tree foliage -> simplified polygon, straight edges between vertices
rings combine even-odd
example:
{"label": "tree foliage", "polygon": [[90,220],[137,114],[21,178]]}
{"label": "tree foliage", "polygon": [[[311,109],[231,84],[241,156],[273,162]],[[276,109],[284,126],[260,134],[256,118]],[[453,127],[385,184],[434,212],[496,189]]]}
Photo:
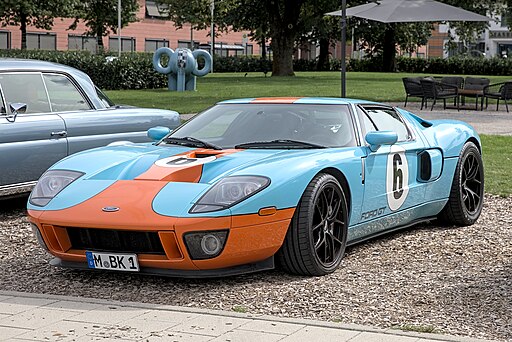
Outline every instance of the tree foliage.
{"label": "tree foliage", "polygon": [[[85,34],[97,37],[98,47],[102,50],[104,46],[103,41],[103,37],[107,36],[110,32],[117,33],[118,23],[118,0],[84,0],[76,4],[74,11],[75,20],[69,29],[76,29],[77,25],[80,20],[84,21],[87,28]],[[121,28],[137,20],[136,15],[139,8],[137,0],[121,0]]]}
{"label": "tree foliage", "polygon": [[41,29],[50,30],[53,25],[54,18],[69,15],[72,11],[73,7],[77,4],[77,0],[0,0],[0,21],[3,26],[9,25],[20,26],[21,33],[21,45],[22,49],[26,49],[26,31],[28,24]]}

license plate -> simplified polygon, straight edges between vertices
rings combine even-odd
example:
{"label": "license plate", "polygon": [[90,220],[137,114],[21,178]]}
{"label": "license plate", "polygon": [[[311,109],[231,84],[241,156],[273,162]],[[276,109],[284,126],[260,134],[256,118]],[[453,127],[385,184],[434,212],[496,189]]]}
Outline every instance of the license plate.
{"label": "license plate", "polygon": [[99,269],[119,271],[130,271],[135,272],[139,271],[139,266],[137,256],[136,254],[103,253],[88,251],[86,251],[86,255],[88,267],[94,269]]}

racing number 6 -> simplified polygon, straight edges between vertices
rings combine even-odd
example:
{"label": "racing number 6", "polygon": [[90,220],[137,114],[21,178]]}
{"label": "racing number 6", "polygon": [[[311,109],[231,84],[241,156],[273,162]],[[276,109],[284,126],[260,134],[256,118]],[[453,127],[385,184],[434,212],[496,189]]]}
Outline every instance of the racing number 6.
{"label": "racing number 6", "polygon": [[404,190],[403,189],[403,181],[402,160],[400,154],[399,155],[398,153],[393,155],[393,194],[394,198],[398,200],[403,194]]}
{"label": "racing number 6", "polygon": [[409,189],[409,176],[408,163],[406,155],[406,151],[403,147],[393,144],[387,157],[386,170],[386,190],[388,206],[393,211],[398,210],[404,203],[407,197]]}

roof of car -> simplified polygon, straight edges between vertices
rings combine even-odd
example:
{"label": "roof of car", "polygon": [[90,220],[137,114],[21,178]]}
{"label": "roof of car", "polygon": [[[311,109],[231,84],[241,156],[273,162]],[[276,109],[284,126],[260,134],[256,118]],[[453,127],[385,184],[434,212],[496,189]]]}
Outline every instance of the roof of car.
{"label": "roof of car", "polygon": [[74,68],[61,64],[44,61],[28,59],[8,58],[0,58],[0,70],[4,71],[17,70],[26,70],[49,71],[57,71],[71,73],[71,74],[76,73],[81,71]]}
{"label": "roof of car", "polygon": [[219,104],[343,104],[359,103],[377,104],[374,102],[357,99],[339,98],[317,97],[267,97],[263,98],[248,98],[228,100],[219,102]]}

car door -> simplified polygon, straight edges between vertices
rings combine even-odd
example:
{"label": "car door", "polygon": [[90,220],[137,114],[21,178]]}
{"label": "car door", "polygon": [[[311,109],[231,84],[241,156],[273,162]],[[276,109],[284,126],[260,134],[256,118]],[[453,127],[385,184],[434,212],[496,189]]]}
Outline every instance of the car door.
{"label": "car door", "polygon": [[[394,145],[382,145],[375,151],[367,150],[367,155],[364,161],[364,199],[361,222],[369,221],[374,219],[399,213],[404,210],[415,206],[424,199],[425,185],[418,181],[419,159],[420,152],[425,148],[423,141],[415,135],[413,130],[409,128],[400,114],[392,108],[381,106],[367,106],[359,106],[359,115],[362,122],[364,134],[370,131],[393,131],[397,133],[399,139]],[[394,219],[380,221],[374,229],[385,229],[398,224]]]}
{"label": "car door", "polygon": [[129,110],[125,111],[115,108],[108,108],[99,110],[95,109],[77,82],[68,75],[56,73],[44,73],[43,77],[47,88],[53,111],[59,114],[65,122],[70,154],[87,149],[106,145],[114,141],[127,140],[134,142],[147,141],[146,130],[140,128],[148,121],[147,126],[151,127],[149,115],[143,118],[136,112]]}
{"label": "car door", "polygon": [[[17,72],[13,73],[0,73],[1,108],[0,119],[0,189],[35,181],[40,177],[43,172],[53,164],[67,155],[67,144],[64,121],[57,115],[52,113],[41,73],[35,72]],[[26,113],[13,113],[9,106],[14,103],[26,103]]]}

